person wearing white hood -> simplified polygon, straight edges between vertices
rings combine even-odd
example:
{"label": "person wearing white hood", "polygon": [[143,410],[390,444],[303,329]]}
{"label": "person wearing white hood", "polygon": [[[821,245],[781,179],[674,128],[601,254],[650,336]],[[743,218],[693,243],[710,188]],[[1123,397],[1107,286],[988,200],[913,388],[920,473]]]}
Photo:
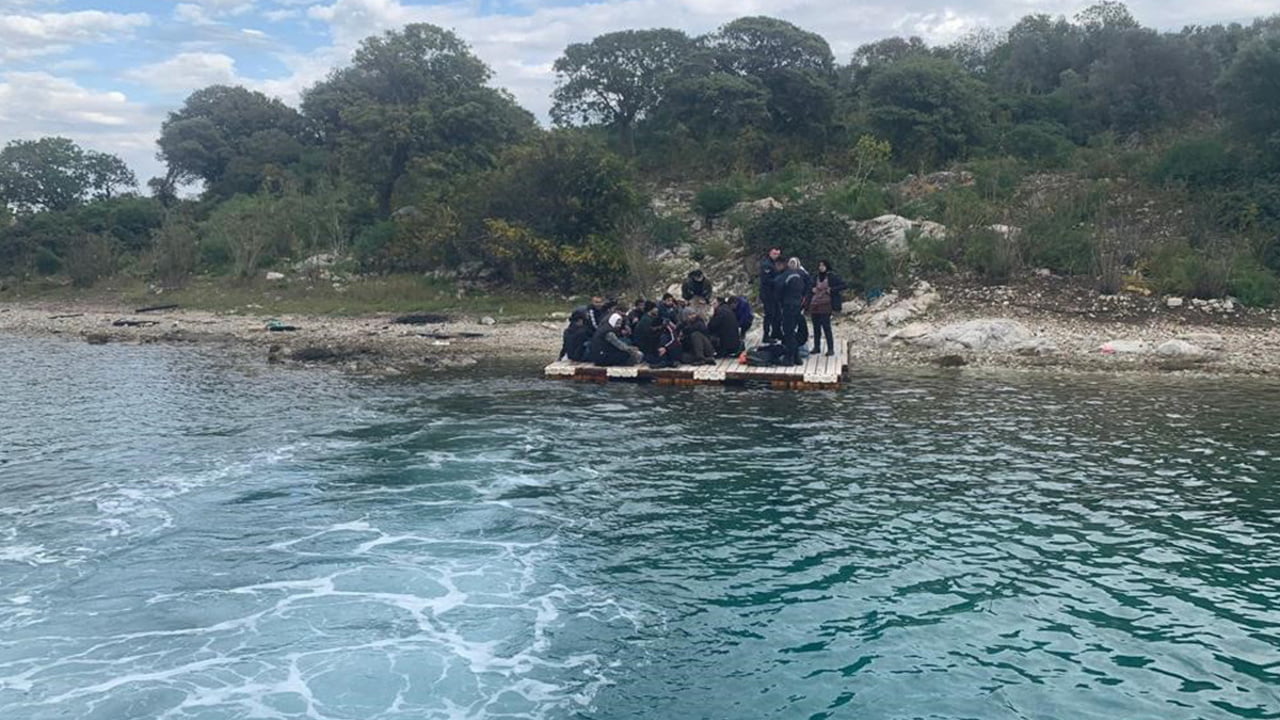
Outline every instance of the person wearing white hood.
{"label": "person wearing white hood", "polygon": [[641,351],[633,345],[627,343],[623,339],[627,332],[624,316],[619,312],[614,311],[609,314],[605,322],[601,324],[592,337],[589,347],[589,360],[600,366],[628,366],[637,364],[641,358]]}

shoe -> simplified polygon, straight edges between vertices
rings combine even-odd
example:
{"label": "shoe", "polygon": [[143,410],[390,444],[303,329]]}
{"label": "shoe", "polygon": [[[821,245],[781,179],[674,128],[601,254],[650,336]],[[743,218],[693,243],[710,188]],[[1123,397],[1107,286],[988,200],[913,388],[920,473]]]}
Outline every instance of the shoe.
{"label": "shoe", "polygon": [[810,350],[810,355],[815,355],[820,354],[821,350],[820,346],[816,345]]}
{"label": "shoe", "polygon": [[834,350],[829,350],[825,353],[826,355],[827,356],[834,356],[835,354]]}

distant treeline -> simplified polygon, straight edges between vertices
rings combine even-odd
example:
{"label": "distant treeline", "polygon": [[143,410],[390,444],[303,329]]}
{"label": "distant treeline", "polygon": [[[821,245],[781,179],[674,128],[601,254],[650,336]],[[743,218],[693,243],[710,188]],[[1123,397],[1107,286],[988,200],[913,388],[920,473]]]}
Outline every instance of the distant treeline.
{"label": "distant treeline", "polygon": [[[175,283],[194,273],[250,276],[265,267],[323,252],[347,258],[367,272],[407,272],[482,263],[510,282],[540,287],[617,286],[638,274],[645,248],[684,241],[686,227],[649,212],[644,190],[667,182],[701,187],[697,205],[710,219],[742,199],[771,194],[790,202],[787,212],[745,232],[748,243],[773,228],[829,251],[846,249],[848,268],[870,282],[891,282],[907,268],[859,249],[831,218],[862,219],[889,212],[943,222],[954,230],[946,244],[912,246],[917,270],[972,270],[998,282],[1023,263],[1099,278],[1104,286],[1144,269],[1168,290],[1204,294],[1249,292],[1256,303],[1274,301],[1280,229],[1280,18],[1163,32],[1140,26],[1123,4],[1103,1],[1072,18],[1030,15],[1006,31],[978,32],[944,48],[898,36],[860,47],[850,58],[836,59],[824,37],[775,18],[746,16],[698,38],[673,29],[627,30],[570,45],[556,62],[551,131],[542,129],[507,91],[490,86],[491,69],[451,32],[421,23],[365,39],[349,63],[306,91],[298,108],[243,87],[213,86],[196,91],[165,121],[157,145],[168,172],[149,181],[145,197],[123,162],[60,138],[11,142],[0,153],[0,276],[67,275],[83,285],[109,273],[132,272]],[[1178,233],[1151,247],[1104,239],[1125,230],[1101,189],[1105,179],[1181,208]],[[1049,171],[1079,180],[1041,214],[1050,219],[1016,237],[982,232],[992,224],[1037,221],[1013,210],[1023,181]],[[884,191],[888,181],[958,165],[973,171],[978,182],[924,201]],[[195,182],[204,189],[197,199],[181,199],[179,190]]]}

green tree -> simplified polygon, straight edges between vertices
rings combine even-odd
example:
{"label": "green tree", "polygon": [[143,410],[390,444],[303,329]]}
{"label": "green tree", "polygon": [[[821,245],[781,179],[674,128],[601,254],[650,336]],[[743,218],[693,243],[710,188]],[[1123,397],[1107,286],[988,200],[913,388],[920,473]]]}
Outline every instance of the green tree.
{"label": "green tree", "polygon": [[878,134],[886,139],[903,160],[924,165],[943,163],[962,157],[983,140],[989,125],[989,106],[985,87],[952,61],[928,57],[914,57],[878,70],[870,79],[865,98],[867,114]]}
{"label": "green tree", "polygon": [[277,99],[237,86],[214,85],[194,92],[179,110],[170,114],[162,125],[159,141],[160,157],[169,167],[169,177],[156,186],[171,186],[195,180],[203,181],[208,192],[217,198],[228,198],[237,193],[252,193],[258,190],[266,167],[290,165],[299,161],[305,144],[312,140],[302,118],[297,111]]}
{"label": "green tree", "polygon": [[504,92],[487,86],[491,70],[455,34],[429,24],[415,24],[363,40],[350,66],[339,69],[304,94],[303,112],[320,130],[327,145],[337,154],[338,164],[349,179],[369,189],[379,217],[389,218],[395,193],[410,174],[434,178],[446,184],[462,174],[491,166],[499,149],[527,137],[534,129],[533,117]]}
{"label": "green tree", "polygon": [[1242,46],[1235,58],[1219,80],[1218,87],[1224,109],[1229,119],[1249,140],[1260,145],[1270,144],[1274,152],[1280,152],[1280,29],[1261,36]]}
{"label": "green tree", "polygon": [[68,210],[91,197],[110,197],[117,188],[136,186],[136,179],[121,159],[112,155],[85,150],[69,139],[60,137],[47,137],[32,141],[12,141],[0,152],[0,202],[22,213]]}
{"label": "green tree", "polygon": [[666,29],[616,31],[599,36],[588,43],[572,43],[554,64],[559,82],[553,96],[552,118],[559,125],[596,122],[612,127],[618,134],[620,145],[629,154],[634,154],[634,125],[655,109],[661,101],[670,78],[685,60],[692,47],[692,41],[682,31]]}

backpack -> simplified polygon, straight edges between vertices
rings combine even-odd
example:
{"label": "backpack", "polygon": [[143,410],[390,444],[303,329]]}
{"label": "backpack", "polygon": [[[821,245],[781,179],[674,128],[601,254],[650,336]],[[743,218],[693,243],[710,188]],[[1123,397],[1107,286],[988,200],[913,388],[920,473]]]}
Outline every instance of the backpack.
{"label": "backpack", "polygon": [[771,366],[779,364],[785,355],[785,350],[781,345],[774,344],[760,346],[751,350],[746,353],[746,364],[749,366]]}

